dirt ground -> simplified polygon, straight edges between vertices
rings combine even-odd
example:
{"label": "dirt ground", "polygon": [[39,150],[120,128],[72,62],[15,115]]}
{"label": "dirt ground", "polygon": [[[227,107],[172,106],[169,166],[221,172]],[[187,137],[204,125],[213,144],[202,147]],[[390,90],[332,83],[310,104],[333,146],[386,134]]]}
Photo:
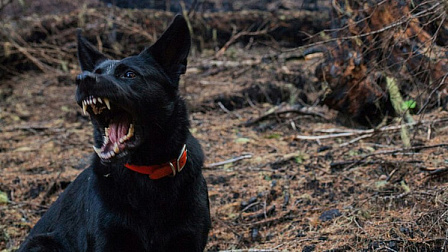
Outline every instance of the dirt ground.
{"label": "dirt ground", "polygon": [[[445,124],[448,115],[446,111],[439,110],[413,118],[423,122],[410,129],[413,149],[403,149],[399,130],[388,128],[374,132],[358,132],[342,126],[334,111],[317,105],[308,107],[312,113],[291,112],[274,114],[247,126],[246,123],[276,109],[287,108],[288,104],[297,104],[298,96],[303,98],[304,82],[308,90],[306,96],[311,97],[320,91],[312,74],[320,57],[309,60],[300,59],[289,61],[280,69],[276,60],[261,60],[274,51],[261,47],[251,49],[232,46],[221,60],[213,60],[206,52],[190,56],[189,69],[181,84],[181,92],[190,106],[191,131],[200,140],[207,157],[203,172],[208,183],[213,226],[210,233],[207,251],[248,250],[263,251],[441,251],[446,248],[448,200],[445,190],[447,178],[444,171],[447,167],[448,128]],[[0,82],[0,217],[0,251],[14,251],[31,228],[63,190],[89,164],[89,157],[93,154],[91,125],[74,101],[76,71],[60,75],[29,72]],[[291,69],[301,69],[301,76],[290,75]],[[311,140],[312,136],[327,136],[333,134],[333,137]],[[220,165],[215,163],[232,159],[237,160]],[[334,135],[341,132],[353,134],[348,136]]]}

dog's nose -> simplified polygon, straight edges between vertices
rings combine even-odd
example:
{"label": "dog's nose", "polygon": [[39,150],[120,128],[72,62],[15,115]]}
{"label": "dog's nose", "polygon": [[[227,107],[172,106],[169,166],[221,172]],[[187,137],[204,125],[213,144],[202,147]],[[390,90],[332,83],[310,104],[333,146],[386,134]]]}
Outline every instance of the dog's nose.
{"label": "dog's nose", "polygon": [[78,75],[77,74],[76,80],[76,84],[79,85],[84,82],[95,82],[96,80],[96,75],[93,73],[86,71],[85,71]]}

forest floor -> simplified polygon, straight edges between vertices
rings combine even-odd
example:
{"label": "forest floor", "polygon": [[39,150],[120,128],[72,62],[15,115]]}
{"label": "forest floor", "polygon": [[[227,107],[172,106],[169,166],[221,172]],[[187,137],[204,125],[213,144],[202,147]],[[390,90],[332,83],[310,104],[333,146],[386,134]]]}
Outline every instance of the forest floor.
{"label": "forest floor", "polygon": [[[189,68],[181,84],[181,92],[190,107],[191,132],[199,139],[206,154],[206,164],[203,170],[209,189],[212,223],[207,250],[212,251],[242,249],[255,249],[267,251],[440,251],[447,245],[447,228],[448,196],[446,192],[448,140],[447,111],[438,110],[413,118],[420,123],[410,129],[413,148],[403,149],[399,127],[382,128],[374,132],[360,131],[343,126],[336,112],[319,105],[309,105],[307,110],[289,106],[298,103],[299,94],[305,90],[308,98],[316,97],[321,92],[314,77],[314,69],[321,58],[289,60],[280,68],[276,59],[266,60],[266,55],[275,54],[271,49],[262,47],[247,49],[234,46],[219,60],[212,60],[208,52],[190,56]],[[35,223],[69,183],[89,164],[89,157],[93,155],[91,126],[88,117],[83,115],[74,100],[76,71],[61,75],[29,72],[0,82],[0,251],[14,251]],[[290,109],[289,113],[271,113],[270,117],[261,115],[283,109]],[[300,76],[291,76],[291,68],[301,72]],[[237,158],[220,166],[215,163]],[[258,118],[257,122],[245,124]]]}

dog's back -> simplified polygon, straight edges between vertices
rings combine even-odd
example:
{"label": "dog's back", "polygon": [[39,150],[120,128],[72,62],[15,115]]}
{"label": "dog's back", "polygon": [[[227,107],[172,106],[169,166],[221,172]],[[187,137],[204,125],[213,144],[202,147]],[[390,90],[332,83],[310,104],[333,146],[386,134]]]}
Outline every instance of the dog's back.
{"label": "dog's back", "polygon": [[92,159],[92,164],[73,181],[32,230],[19,251],[203,251],[206,243],[210,222],[207,187],[201,172],[203,154],[199,143],[190,133],[186,105],[178,93],[179,76],[185,72],[187,55],[190,47],[190,38],[188,28],[183,17],[177,15],[172,24],[155,44],[138,55],[119,60],[109,60],[79,35],[78,40],[78,55],[83,73],[77,77],[78,87],[76,97],[78,104],[90,115],[94,129],[96,155]]}

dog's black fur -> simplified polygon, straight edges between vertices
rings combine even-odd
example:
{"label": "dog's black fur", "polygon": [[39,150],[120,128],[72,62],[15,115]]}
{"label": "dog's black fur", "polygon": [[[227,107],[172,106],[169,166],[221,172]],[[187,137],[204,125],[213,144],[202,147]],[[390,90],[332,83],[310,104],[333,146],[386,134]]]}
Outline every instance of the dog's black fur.
{"label": "dog's black fur", "polygon": [[[112,110],[98,116],[93,113],[92,108],[88,107],[94,129],[95,147],[102,148],[107,122],[124,120],[123,126],[131,121],[135,124],[135,135],[125,144],[120,146],[121,152],[114,157],[104,158],[94,155],[91,166],[85,170],[72,182],[31,231],[19,251],[200,251],[204,250],[210,225],[209,207],[207,189],[201,170],[203,163],[203,153],[197,140],[190,134],[188,117],[185,103],[178,94],[179,76],[185,72],[191,42],[188,28],[184,18],[178,15],[166,31],[156,43],[139,54],[117,61],[108,59],[94,48],[85,38],[78,34],[78,56],[83,73],[77,77],[77,87],[76,99],[79,106],[89,96],[109,98]],[[140,165],[149,165],[165,163],[178,157],[185,143],[188,150],[187,163],[183,170],[175,176],[152,180],[146,175],[132,171],[124,167],[125,163]]]}

